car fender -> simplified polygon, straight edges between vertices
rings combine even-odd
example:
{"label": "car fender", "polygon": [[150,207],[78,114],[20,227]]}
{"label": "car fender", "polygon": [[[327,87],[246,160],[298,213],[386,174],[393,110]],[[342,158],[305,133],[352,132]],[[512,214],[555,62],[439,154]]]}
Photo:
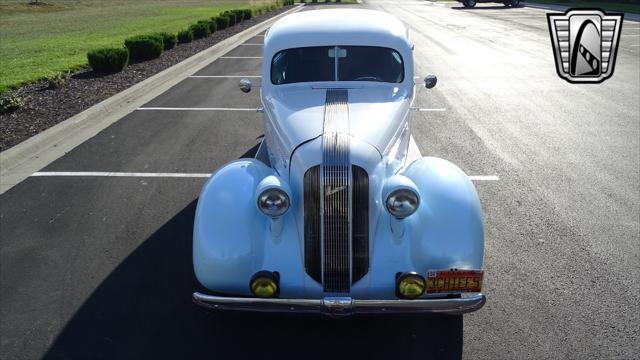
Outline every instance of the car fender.
{"label": "car fender", "polygon": [[422,202],[417,213],[404,220],[408,220],[406,236],[410,239],[411,260],[416,270],[421,272],[438,269],[481,269],[483,264],[484,240],[482,211],[475,187],[467,175],[455,165],[443,159],[432,157],[423,157],[410,164],[402,173],[413,181],[418,188]]}
{"label": "car fender", "polygon": [[302,283],[300,279],[291,279],[294,274],[302,275],[300,268],[300,255],[294,218],[292,208],[277,221],[284,221],[281,232],[271,232],[271,219],[259,212],[255,203],[256,199],[255,191],[262,180],[268,176],[278,176],[274,170],[257,159],[242,159],[227,164],[218,170],[204,186],[199,198],[194,221],[193,248],[193,261],[195,274],[199,282],[207,288],[218,292],[249,295],[249,281],[252,275],[261,270],[281,271],[287,275],[284,280]]}

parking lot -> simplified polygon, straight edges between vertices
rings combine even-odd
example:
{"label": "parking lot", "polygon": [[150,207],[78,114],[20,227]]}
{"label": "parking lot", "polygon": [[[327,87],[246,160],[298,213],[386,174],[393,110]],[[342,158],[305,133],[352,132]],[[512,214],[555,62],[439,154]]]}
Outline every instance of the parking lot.
{"label": "parking lot", "polygon": [[597,86],[570,84],[557,77],[544,10],[525,7],[507,10],[489,3],[467,11],[456,3],[437,4],[421,1],[367,1],[360,6],[391,12],[407,24],[415,42],[416,75],[437,74],[439,82],[432,91],[419,87],[416,105],[426,111],[415,113],[412,132],[422,154],[449,159],[474,178],[485,214],[485,289],[489,301],[481,311],[460,317],[359,317],[342,320],[314,317],[206,313],[191,303],[191,292],[201,289],[192,272],[191,235],[198,194],[208,175],[227,162],[255,154],[263,133],[258,87],[248,95],[238,91],[238,79],[248,76],[259,87],[264,33],[250,39],[1,195],[0,294],[0,352],[2,358],[108,359],[121,358],[246,358],[354,356],[361,358],[635,358],[639,352],[640,233],[640,28],[637,22],[625,22],[614,77]]}

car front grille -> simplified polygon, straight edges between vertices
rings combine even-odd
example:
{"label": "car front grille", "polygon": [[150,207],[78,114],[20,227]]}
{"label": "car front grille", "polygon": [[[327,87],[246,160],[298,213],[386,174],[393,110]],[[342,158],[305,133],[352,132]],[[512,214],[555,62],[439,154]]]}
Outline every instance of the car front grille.
{"label": "car front grille", "polygon": [[362,168],[354,165],[352,168],[352,206],[351,210],[352,214],[351,220],[352,242],[352,258],[353,262],[352,269],[352,282],[354,283],[361,279],[369,270],[369,178],[367,172]]}
{"label": "car front grille", "polygon": [[[306,171],[304,179],[304,255],[306,272],[315,280],[323,284],[325,292],[348,292],[351,285],[361,279],[369,271],[369,180],[367,172],[361,167],[353,165],[344,173],[344,169],[332,170],[328,175],[324,165],[321,177],[321,166],[315,166]],[[351,178],[350,185],[347,179],[338,180],[342,177]],[[347,188],[342,184],[347,181]]]}
{"label": "car front grille", "polygon": [[327,89],[326,96],[322,145],[322,164],[308,169],[304,177],[304,232],[305,270],[312,278],[323,284],[325,292],[337,293],[350,291],[351,284],[364,276],[369,269],[369,231],[368,226],[369,182],[368,175],[364,169],[351,164],[350,151],[348,89]]}
{"label": "car front grille", "polygon": [[324,288],[326,292],[348,292],[350,288],[350,262],[349,255],[350,230],[349,226],[350,208],[349,192],[350,188],[349,169],[349,146],[348,135],[336,132],[325,135],[323,143],[323,163],[322,167],[323,203],[323,276]]}
{"label": "car front grille", "polygon": [[306,271],[312,278],[318,282],[322,282],[322,265],[320,260],[322,255],[321,246],[321,214],[320,191],[320,166],[311,167],[305,174],[304,179],[304,251],[305,267]]}

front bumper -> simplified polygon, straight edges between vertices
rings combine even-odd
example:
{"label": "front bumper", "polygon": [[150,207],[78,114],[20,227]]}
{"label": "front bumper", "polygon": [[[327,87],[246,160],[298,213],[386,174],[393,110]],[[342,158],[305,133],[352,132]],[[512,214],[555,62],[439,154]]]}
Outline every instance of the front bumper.
{"label": "front bumper", "polygon": [[356,314],[387,314],[410,313],[423,313],[457,315],[475,311],[481,308],[487,302],[484,294],[475,294],[471,296],[462,298],[402,300],[369,300],[353,299],[349,297],[326,297],[322,299],[310,299],[250,298],[215,296],[195,292],[192,299],[197,305],[216,310],[231,310],[253,312],[292,313],[321,313],[332,316],[340,316]]}

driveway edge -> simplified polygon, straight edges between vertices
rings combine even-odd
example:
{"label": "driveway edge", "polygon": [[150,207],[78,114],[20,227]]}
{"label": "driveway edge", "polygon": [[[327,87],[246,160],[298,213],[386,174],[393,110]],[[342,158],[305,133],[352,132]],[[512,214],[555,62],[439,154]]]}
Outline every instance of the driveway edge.
{"label": "driveway edge", "polygon": [[0,195],[31,175],[67,153],[109,126],[206,66],[241,43],[269,28],[272,24],[285,15],[298,11],[302,8],[302,4],[232,36],[145,80],[81,112],[30,138],[0,153]]}

